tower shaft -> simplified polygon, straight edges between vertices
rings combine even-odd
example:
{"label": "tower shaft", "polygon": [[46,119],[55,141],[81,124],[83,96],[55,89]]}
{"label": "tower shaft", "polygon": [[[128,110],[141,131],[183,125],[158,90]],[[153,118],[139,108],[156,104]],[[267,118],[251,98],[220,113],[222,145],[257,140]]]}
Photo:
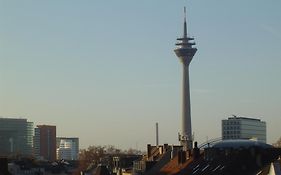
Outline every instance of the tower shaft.
{"label": "tower shaft", "polygon": [[188,148],[192,148],[192,137],[191,118],[191,113],[190,94],[189,75],[189,65],[183,63],[183,73],[182,92],[183,96],[182,97],[182,126],[181,137],[182,137],[180,141],[182,145]]}

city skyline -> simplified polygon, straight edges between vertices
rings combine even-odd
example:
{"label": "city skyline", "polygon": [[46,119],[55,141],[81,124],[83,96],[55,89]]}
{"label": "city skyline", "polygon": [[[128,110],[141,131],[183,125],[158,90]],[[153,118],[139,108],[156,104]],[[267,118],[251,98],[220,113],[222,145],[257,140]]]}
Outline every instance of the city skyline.
{"label": "city skyline", "polygon": [[155,123],[159,122],[159,137],[160,143],[178,144],[177,134],[180,130],[181,102],[181,85],[182,71],[178,59],[173,53],[175,38],[182,36],[183,7],[187,5],[187,15],[188,33],[196,38],[196,45],[198,49],[190,68],[191,107],[192,123],[195,140],[200,143],[212,138],[220,137],[221,133],[220,123],[222,119],[234,114],[238,116],[255,117],[267,122],[267,143],[274,143],[280,136],[281,130],[279,126],[281,99],[279,74],[281,75],[281,35],[280,12],[281,2],[267,2],[259,0],[239,1],[220,1],[220,3],[206,2],[202,0],[173,2],[166,0],[159,2],[144,1],[140,2],[125,1],[107,3],[103,2],[35,1],[0,1],[0,116],[5,117],[25,118],[37,124],[57,125],[57,136],[79,136],[80,147],[85,148],[91,145],[114,145],[121,148],[135,148],[144,149],[147,143],[155,143]]}

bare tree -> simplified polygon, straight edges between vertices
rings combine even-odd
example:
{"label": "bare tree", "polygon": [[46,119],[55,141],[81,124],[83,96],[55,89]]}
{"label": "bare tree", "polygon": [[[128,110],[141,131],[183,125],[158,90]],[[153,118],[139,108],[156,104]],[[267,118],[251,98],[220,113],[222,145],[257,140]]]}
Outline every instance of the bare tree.
{"label": "bare tree", "polygon": [[114,155],[118,155],[122,153],[123,152],[119,149],[117,148],[114,148],[116,147],[112,145],[108,145],[104,148],[106,149],[106,153],[109,154]]}
{"label": "bare tree", "polygon": [[143,154],[142,151],[136,149],[130,148],[129,149],[124,151],[125,154],[132,155],[142,155]]}
{"label": "bare tree", "polygon": [[272,145],[275,147],[281,147],[281,136],[277,142]]}
{"label": "bare tree", "polygon": [[99,164],[101,160],[104,156],[106,151],[104,146],[90,146],[86,149],[81,149],[79,153],[79,166],[77,170],[74,174],[80,174],[81,171],[85,171],[86,170],[90,167],[95,167]]}
{"label": "bare tree", "polygon": [[82,171],[84,171],[88,169],[97,167],[99,165],[97,164],[103,163],[109,165],[113,164],[112,163],[112,156],[114,156],[122,154],[122,152],[120,149],[114,148],[116,147],[112,145],[109,145],[105,146],[90,146],[86,149],[81,149],[79,153],[79,166],[77,170],[74,174],[78,174],[77,175]]}
{"label": "bare tree", "polygon": [[131,148],[127,150],[123,151],[120,149],[119,149],[112,145],[108,145],[106,146],[90,146],[86,149],[81,149],[79,153],[79,166],[77,170],[74,174],[75,175],[80,175],[80,172],[88,169],[97,167],[99,165],[98,164],[102,163],[107,165],[110,167],[114,166],[113,165],[113,158],[114,156],[118,156],[124,154],[141,154],[141,151],[134,149]]}

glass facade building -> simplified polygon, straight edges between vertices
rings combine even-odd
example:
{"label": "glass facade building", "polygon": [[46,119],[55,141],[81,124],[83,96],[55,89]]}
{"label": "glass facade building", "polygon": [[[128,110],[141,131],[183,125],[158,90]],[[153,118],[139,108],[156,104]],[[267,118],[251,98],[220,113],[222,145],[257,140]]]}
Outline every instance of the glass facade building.
{"label": "glass facade building", "polygon": [[28,122],[27,119],[4,118],[0,118],[0,155],[4,156],[21,155],[32,155],[33,137],[33,122]]}
{"label": "glass facade building", "polygon": [[256,139],[265,143],[266,143],[266,122],[262,121],[259,119],[242,117],[238,117],[234,116],[235,117],[229,117],[228,119],[222,120],[222,138],[223,140],[230,139]]}
{"label": "glass facade building", "polygon": [[56,141],[57,143],[57,157],[58,159],[73,160],[78,160],[79,150],[79,138],[75,137],[57,137]]}

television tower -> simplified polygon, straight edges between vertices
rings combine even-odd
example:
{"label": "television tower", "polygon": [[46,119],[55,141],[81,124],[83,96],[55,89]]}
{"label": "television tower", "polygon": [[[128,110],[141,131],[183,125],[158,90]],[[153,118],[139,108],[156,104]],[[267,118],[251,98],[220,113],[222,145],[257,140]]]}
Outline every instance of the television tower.
{"label": "television tower", "polygon": [[196,44],[193,42],[194,38],[187,36],[186,12],[186,9],[184,6],[184,23],[183,34],[182,38],[177,38],[178,42],[179,41],[176,45],[177,46],[174,51],[177,56],[179,58],[183,65],[183,87],[182,110],[182,129],[180,134],[179,135],[179,139],[180,143],[183,147],[184,150],[192,149],[193,140],[192,136],[191,119],[190,95],[189,74],[189,65],[191,61],[197,50],[197,48],[191,47]]}

